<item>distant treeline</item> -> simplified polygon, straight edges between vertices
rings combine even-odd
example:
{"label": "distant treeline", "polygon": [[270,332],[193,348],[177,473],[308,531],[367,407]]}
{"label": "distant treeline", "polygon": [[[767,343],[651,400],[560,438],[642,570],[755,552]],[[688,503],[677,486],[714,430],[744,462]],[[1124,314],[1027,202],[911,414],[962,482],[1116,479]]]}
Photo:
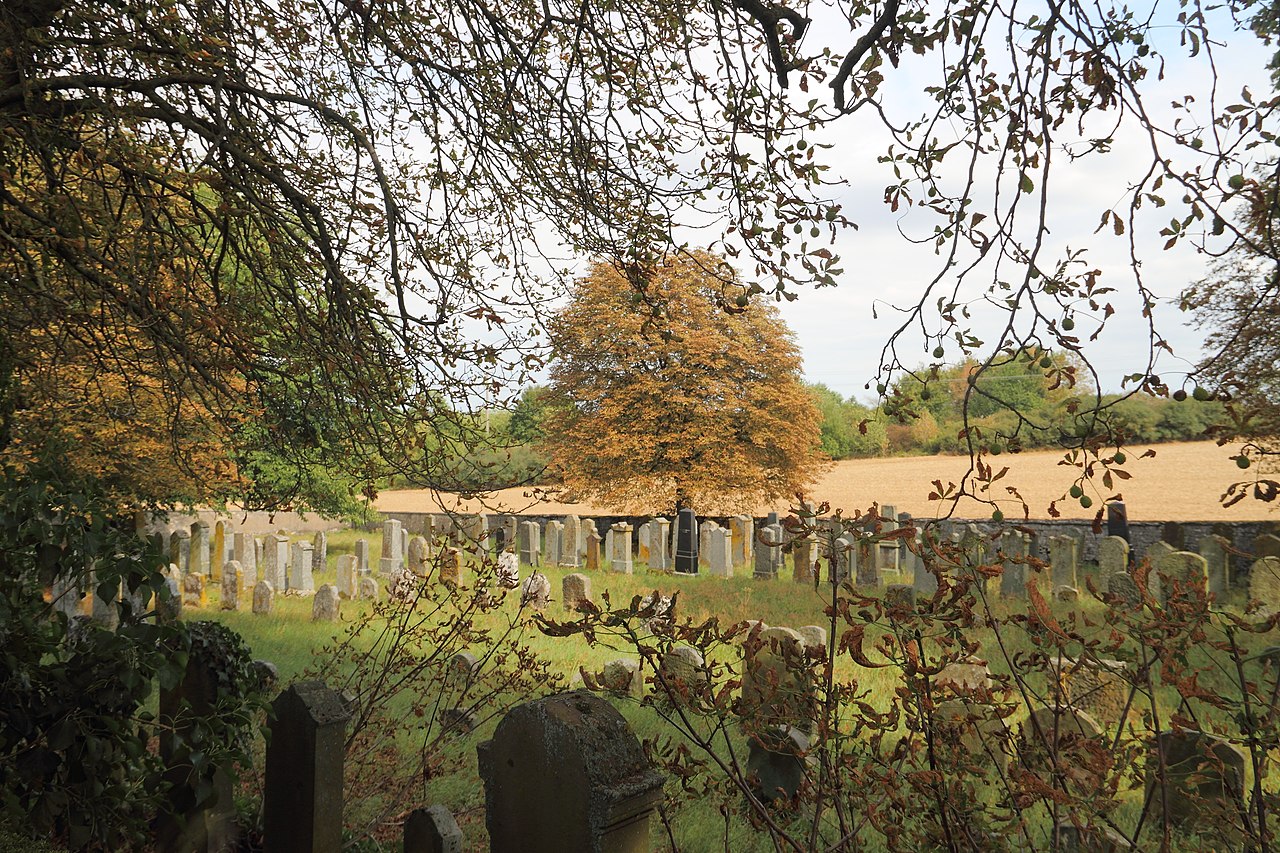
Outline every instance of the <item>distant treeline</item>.
{"label": "distant treeline", "polygon": [[[833,459],[967,453],[962,414],[966,391],[969,395],[969,424],[980,428],[985,436],[1017,436],[1013,443],[1020,449],[1055,447],[1063,434],[1074,434],[1077,422],[1070,410],[1072,401],[1092,406],[1094,391],[1077,380],[1069,359],[1041,353],[1021,356],[977,374],[974,362],[914,372],[884,389],[881,405],[869,406],[852,397],[846,399],[822,384],[808,385],[822,414],[821,449]],[[502,449],[473,452],[465,464],[465,477],[478,489],[518,483],[532,484],[545,481],[545,460],[538,448],[545,412],[546,389],[527,388],[514,408],[485,413],[491,436]],[[1130,442],[1142,444],[1203,439],[1206,428],[1224,418],[1222,404],[1188,397],[1183,402],[1142,393],[1123,399],[1117,394],[1103,396],[1114,425],[1124,429]]]}

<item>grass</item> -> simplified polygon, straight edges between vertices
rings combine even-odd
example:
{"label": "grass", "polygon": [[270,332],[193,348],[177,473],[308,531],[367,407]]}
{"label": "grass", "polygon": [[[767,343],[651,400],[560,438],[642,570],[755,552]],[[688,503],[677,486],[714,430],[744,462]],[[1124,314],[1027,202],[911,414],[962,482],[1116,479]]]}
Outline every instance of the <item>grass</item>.
{"label": "grass", "polygon": [[[657,588],[665,594],[678,593],[678,617],[696,623],[715,617],[725,624],[750,619],[793,628],[816,624],[830,627],[823,609],[829,604],[830,588],[824,585],[821,591],[790,581],[790,569],[776,579],[689,577],[647,573],[638,561],[636,575],[597,573],[591,576],[595,601],[601,602],[606,591],[615,607]],[[311,598],[277,595],[271,616],[218,610],[218,589],[214,583],[208,610],[187,610],[184,618],[213,618],[240,632],[256,657],[272,661],[278,668],[283,686],[316,662],[315,652],[371,606],[366,602],[343,602],[343,625],[310,622]],[[448,748],[461,770],[429,781],[425,799],[449,806],[463,826],[471,849],[484,849],[483,794],[476,772],[474,750],[477,743],[491,736],[496,721],[490,720]],[[683,850],[723,849],[727,835],[731,849],[741,851],[774,849],[767,837],[736,818],[726,828],[713,797],[683,805],[674,822],[677,842]],[[592,645],[579,638],[546,637],[526,620],[519,629],[521,638],[569,682],[580,668],[597,673],[612,658],[635,655],[604,638]],[[900,683],[895,668],[866,669],[842,654],[836,664],[836,680],[855,681],[870,705],[884,708]],[[1071,621],[1088,637],[1102,641],[1110,630],[1101,617],[1106,607],[1083,591],[1084,578],[1095,570],[1082,569],[1082,597],[1078,604],[1052,604],[1057,618]],[[642,739],[671,736],[671,728],[654,709],[633,700],[610,698]],[[374,562],[380,550],[380,534],[343,531],[328,535],[328,566],[315,574],[316,585],[334,582],[337,556],[354,552],[356,539],[368,538]],[[993,672],[1008,672],[1008,667],[995,653],[994,637],[990,629],[975,629],[970,638],[980,640]],[[1134,824],[1140,804],[1140,791],[1127,794],[1118,815],[1121,826]],[[1024,631],[1004,631],[1010,656],[1029,653],[1033,648]],[[1233,683],[1227,671],[1208,673],[1203,686],[1213,691],[1230,691]],[[550,567],[544,569],[557,599],[562,578],[572,570]],[[1169,688],[1159,695],[1164,721],[1176,704],[1176,695]],[[667,849],[665,833],[656,819],[653,823],[655,849]],[[746,740],[735,730],[729,742],[745,756]],[[1009,606],[1026,607],[997,600],[992,607],[997,615],[1007,615]],[[565,615],[559,601],[553,601],[547,615],[553,618]],[[508,617],[517,605],[514,594],[503,605]],[[738,654],[735,648],[720,648],[716,654],[729,658]],[[866,645],[871,648],[876,634],[873,630]],[[491,615],[496,629],[500,614]],[[1238,595],[1231,603],[1243,605]],[[1017,727],[1017,716],[1008,722]]]}

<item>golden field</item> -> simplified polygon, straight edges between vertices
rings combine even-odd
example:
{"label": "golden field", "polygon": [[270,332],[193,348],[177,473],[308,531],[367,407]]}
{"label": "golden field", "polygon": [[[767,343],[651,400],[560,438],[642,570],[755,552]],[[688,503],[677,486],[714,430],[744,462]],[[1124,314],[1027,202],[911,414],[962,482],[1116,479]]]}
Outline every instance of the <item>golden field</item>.
{"label": "golden field", "polygon": [[[1086,510],[1065,495],[1081,471],[1064,463],[1062,454],[1047,450],[991,457],[995,471],[1007,465],[1010,471],[992,487],[1008,520],[1022,517],[1021,505],[1008,494],[1007,487],[1014,487],[1026,500],[1031,518],[1047,518],[1049,504],[1057,499],[1057,508],[1064,518],[1092,518],[1105,499],[1116,493],[1124,497],[1131,520],[1220,521],[1264,520],[1274,517],[1274,506],[1249,499],[1224,509],[1219,499],[1230,484],[1254,474],[1254,468],[1242,472],[1231,458],[1236,451],[1207,441],[1126,447],[1128,480],[1116,480],[1114,491],[1106,492],[1098,480],[1085,488],[1094,505]],[[951,504],[927,499],[934,480],[957,483],[967,472],[969,460],[961,455],[848,460],[833,463],[809,491],[813,499],[850,512],[865,509],[873,502],[890,504],[919,518],[946,514]],[[459,500],[450,495],[436,495],[428,490],[395,490],[382,493],[375,504],[382,511],[431,511],[451,510],[548,514],[611,514],[612,508],[588,503],[564,503],[532,489],[509,489],[491,493],[482,500]],[[968,498],[955,508],[958,517],[988,517],[992,509]],[[771,510],[786,511],[787,501],[779,501],[775,506],[755,506],[754,515],[763,515]],[[1140,458],[1149,449],[1156,455]]]}

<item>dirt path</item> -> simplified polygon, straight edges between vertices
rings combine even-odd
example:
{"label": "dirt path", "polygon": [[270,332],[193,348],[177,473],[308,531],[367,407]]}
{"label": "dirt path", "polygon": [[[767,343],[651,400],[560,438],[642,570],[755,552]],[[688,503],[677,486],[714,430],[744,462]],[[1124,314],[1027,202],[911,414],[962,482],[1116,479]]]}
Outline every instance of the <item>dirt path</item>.
{"label": "dirt path", "polygon": [[[1135,445],[1124,468],[1133,475],[1131,480],[1116,482],[1117,490],[1124,498],[1132,520],[1251,520],[1275,518],[1272,506],[1249,499],[1225,510],[1218,500],[1229,484],[1253,471],[1240,471],[1229,457],[1235,452],[1208,442],[1156,444],[1154,458],[1139,458],[1146,448]],[[866,509],[875,500],[922,518],[939,514],[941,504],[927,499],[932,480],[956,481],[964,474],[969,460],[963,457],[936,456],[839,461],[811,489],[815,499],[829,501],[833,508]],[[996,469],[1008,465],[1011,471],[995,485],[1007,518],[1021,517],[1021,507],[1009,498],[1005,486],[1015,486],[1027,501],[1031,517],[1048,518],[1047,506],[1070,489],[1076,470],[1061,464],[1061,454],[1045,451],[993,457]],[[448,501],[462,511],[530,512],[540,514],[608,514],[610,508],[585,504],[566,504],[543,499],[531,490],[511,489],[491,494],[484,503]],[[440,511],[440,505],[427,490],[384,491],[376,505],[384,511]],[[1095,504],[1087,511],[1070,499],[1058,501],[1058,510],[1067,518],[1091,518],[1108,494],[1087,489]],[[987,517],[991,510],[969,500],[958,507],[957,514],[963,517]],[[786,510],[785,501],[775,507],[757,506],[756,515],[763,515],[771,509]]]}

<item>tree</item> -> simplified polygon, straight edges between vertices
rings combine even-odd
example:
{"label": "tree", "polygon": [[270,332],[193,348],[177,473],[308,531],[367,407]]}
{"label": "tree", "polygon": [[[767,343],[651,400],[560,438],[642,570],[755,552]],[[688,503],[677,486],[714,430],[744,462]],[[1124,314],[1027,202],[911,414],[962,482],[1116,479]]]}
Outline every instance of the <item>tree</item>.
{"label": "tree", "polygon": [[748,292],[724,260],[699,252],[641,270],[621,270],[599,262],[576,284],[570,303],[549,323],[554,347],[549,402],[542,446],[568,493],[631,511],[667,511],[679,505],[693,505],[704,511],[750,508],[759,502],[789,496],[802,489],[817,471],[820,415],[800,379],[800,357],[793,338],[771,305],[745,298]]}

